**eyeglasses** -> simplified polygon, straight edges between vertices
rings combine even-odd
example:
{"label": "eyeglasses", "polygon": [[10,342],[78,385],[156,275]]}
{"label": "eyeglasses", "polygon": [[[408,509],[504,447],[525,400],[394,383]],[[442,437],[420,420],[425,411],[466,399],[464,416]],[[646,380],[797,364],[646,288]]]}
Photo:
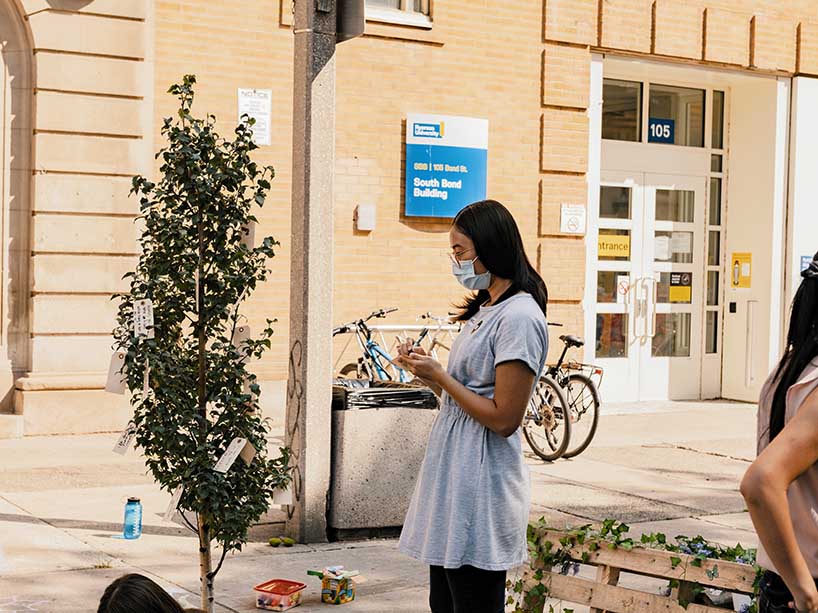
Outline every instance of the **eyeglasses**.
{"label": "eyeglasses", "polygon": [[453,264],[455,264],[459,268],[461,265],[461,259],[465,254],[476,251],[472,248],[468,249],[458,252],[445,251],[447,255]]}

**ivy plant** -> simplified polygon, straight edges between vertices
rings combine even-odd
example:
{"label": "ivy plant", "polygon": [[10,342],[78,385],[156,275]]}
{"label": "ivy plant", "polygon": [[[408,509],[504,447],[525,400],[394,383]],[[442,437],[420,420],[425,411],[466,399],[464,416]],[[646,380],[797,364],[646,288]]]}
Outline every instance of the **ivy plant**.
{"label": "ivy plant", "polygon": [[[160,163],[158,182],[139,175],[133,178],[131,193],[139,197],[140,253],[136,269],[126,274],[131,291],[119,295],[118,321],[114,333],[116,348],[125,352],[124,372],[132,406],[136,445],[142,449],[150,472],[164,490],[180,494],[178,506],[181,518],[199,537],[202,608],[212,613],[214,604],[214,579],[229,552],[240,551],[247,540],[248,529],[267,510],[273,492],[289,483],[288,449],[281,449],[278,457],[267,456],[268,424],[259,416],[259,385],[248,364],[270,349],[273,319],[253,336],[240,309],[249,296],[270,274],[267,263],[278,243],[270,236],[253,244],[254,209],[264,204],[275,170],[253,162],[252,119],[244,116],[229,139],[217,134],[215,116],[193,117],[195,75],[187,75],[167,92],[179,99],[178,115],[164,120],[161,132],[167,144],[155,155]],[[154,320],[150,335],[134,329],[134,302],[151,300]],[[235,439],[247,440],[243,455],[225,472],[216,472],[214,466]],[[221,547],[221,557],[214,569],[210,555],[213,540]]]}

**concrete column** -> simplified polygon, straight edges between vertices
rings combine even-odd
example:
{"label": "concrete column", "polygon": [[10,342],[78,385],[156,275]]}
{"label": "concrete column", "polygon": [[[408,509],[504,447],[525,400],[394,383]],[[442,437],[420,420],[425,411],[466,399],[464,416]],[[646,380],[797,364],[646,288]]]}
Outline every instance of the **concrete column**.
{"label": "concrete column", "polygon": [[818,79],[806,77],[797,77],[793,79],[790,140],[790,174],[787,230],[787,264],[786,307],[791,303],[801,281],[801,259],[805,256],[813,256],[818,249],[818,241],[815,230],[818,226],[818,175],[815,171],[814,165],[818,155],[818,117],[815,112],[818,104]]}
{"label": "concrete column", "polygon": [[287,533],[301,542],[326,541],[326,516],[330,474],[332,349],[331,345],[332,309],[333,182],[335,135],[335,65],[336,25],[335,0],[296,0],[294,28],[295,42],[294,78],[293,162],[290,303],[290,348],[287,399],[287,444],[291,447],[294,470],[293,503],[288,512]]}

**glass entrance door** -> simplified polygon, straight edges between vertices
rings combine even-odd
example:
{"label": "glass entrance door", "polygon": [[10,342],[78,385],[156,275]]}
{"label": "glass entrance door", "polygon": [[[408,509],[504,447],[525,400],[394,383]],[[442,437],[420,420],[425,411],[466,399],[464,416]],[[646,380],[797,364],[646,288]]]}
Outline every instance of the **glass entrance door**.
{"label": "glass entrance door", "polygon": [[700,389],[704,278],[704,178],[636,173],[609,172],[602,175],[600,194],[597,263],[595,360],[606,369],[606,398],[612,400],[655,400],[700,398]]}

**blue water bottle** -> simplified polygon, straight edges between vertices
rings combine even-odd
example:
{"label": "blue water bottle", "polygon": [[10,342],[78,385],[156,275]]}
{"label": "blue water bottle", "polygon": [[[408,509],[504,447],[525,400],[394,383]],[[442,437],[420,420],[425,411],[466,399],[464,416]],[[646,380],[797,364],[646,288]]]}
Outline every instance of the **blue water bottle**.
{"label": "blue water bottle", "polygon": [[128,499],[125,508],[124,518],[123,537],[126,539],[136,539],[140,537],[142,532],[142,506],[139,498],[132,497]]}

